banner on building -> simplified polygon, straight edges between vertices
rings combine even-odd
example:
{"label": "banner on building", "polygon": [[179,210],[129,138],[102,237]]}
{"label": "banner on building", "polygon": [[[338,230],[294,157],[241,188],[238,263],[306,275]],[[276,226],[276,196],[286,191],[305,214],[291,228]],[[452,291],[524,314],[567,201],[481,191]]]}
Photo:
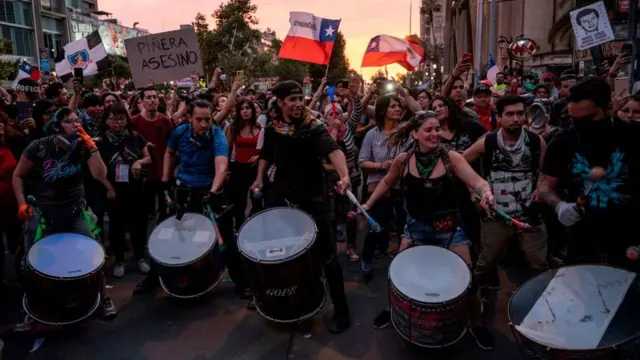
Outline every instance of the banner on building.
{"label": "banner on building", "polygon": [[577,42],[577,46],[579,50],[587,49],[611,41],[615,39],[611,25],[609,21],[606,9],[603,0],[599,2],[571,11],[570,14],[573,31]]}
{"label": "banner on building", "polygon": [[124,40],[134,84],[138,88],[144,87],[150,83],[156,84],[192,76],[193,71],[201,75],[203,71],[199,44],[193,27],[129,39]]}

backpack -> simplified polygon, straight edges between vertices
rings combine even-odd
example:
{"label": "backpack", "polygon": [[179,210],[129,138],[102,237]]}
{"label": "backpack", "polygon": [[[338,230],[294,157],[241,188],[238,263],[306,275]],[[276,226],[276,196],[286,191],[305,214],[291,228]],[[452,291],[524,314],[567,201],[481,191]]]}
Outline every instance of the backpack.
{"label": "backpack", "polygon": [[[486,135],[485,140],[485,153],[482,160],[483,176],[486,180],[493,168],[493,155],[499,148],[497,137],[497,131],[494,131]],[[532,158],[531,168],[537,179],[537,175],[540,165],[540,152],[541,144],[540,137],[535,133],[525,130],[526,141],[530,150]]]}

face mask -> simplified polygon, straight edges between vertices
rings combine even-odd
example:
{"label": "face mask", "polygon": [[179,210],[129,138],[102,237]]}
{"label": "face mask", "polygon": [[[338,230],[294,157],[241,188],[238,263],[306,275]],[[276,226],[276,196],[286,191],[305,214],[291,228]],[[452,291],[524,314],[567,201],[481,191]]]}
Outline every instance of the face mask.
{"label": "face mask", "polygon": [[585,116],[587,117],[578,118],[572,117],[573,124],[577,131],[580,136],[587,139],[593,139],[597,138],[604,139],[608,138],[608,134],[612,128],[612,123],[610,118],[606,117],[602,119],[594,120],[594,116]]}

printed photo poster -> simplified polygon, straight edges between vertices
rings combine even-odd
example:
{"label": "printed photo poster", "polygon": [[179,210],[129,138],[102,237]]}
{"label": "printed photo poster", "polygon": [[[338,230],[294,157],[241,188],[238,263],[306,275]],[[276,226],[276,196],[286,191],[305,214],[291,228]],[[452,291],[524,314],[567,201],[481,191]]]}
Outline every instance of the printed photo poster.
{"label": "printed photo poster", "polygon": [[615,40],[612,28],[603,1],[598,2],[570,12],[572,27],[576,38],[578,49],[581,50],[588,49],[595,46]]}

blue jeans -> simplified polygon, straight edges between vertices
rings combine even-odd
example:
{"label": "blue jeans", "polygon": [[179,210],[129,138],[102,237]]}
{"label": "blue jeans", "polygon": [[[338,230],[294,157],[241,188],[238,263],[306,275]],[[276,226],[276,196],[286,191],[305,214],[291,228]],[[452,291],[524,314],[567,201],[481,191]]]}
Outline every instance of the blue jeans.
{"label": "blue jeans", "polygon": [[409,240],[414,245],[430,245],[448,248],[465,245],[470,246],[471,242],[461,227],[457,226],[453,231],[436,231],[427,221],[413,218],[408,215],[406,224],[404,230],[403,237]]}

